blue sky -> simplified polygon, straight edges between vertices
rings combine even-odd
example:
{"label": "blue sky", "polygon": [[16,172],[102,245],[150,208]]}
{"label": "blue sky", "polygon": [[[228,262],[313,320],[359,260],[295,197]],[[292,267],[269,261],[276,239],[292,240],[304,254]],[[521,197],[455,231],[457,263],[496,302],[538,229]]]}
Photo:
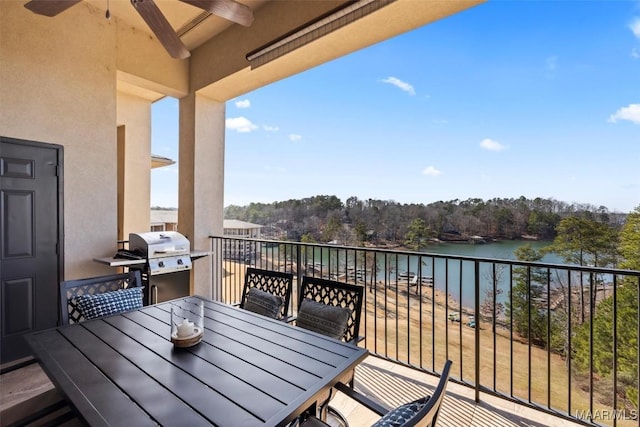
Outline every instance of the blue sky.
{"label": "blue sky", "polygon": [[[540,197],[607,207],[612,211],[630,211],[640,203],[640,1],[513,1],[491,0],[484,4],[249,93],[227,102],[225,178],[225,206],[334,194],[344,201],[350,196],[426,204],[441,200],[477,198]],[[177,159],[178,111],[176,99],[165,99],[153,105],[152,152]],[[152,171],[152,206],[177,206],[177,165]]]}

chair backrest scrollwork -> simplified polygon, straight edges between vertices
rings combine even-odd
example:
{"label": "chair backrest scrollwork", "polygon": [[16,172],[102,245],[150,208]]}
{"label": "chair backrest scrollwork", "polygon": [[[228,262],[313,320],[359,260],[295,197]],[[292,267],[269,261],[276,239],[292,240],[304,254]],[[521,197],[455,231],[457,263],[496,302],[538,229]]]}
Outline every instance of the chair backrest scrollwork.
{"label": "chair backrest scrollwork", "polygon": [[251,288],[256,288],[269,293],[282,297],[284,303],[281,309],[280,318],[285,319],[288,314],[293,284],[293,274],[282,272],[248,267],[245,274],[245,279],[240,308],[244,308],[247,295]]}
{"label": "chair backrest scrollwork", "polygon": [[356,344],[360,340],[359,331],[362,308],[364,296],[364,287],[331,280],[323,279],[318,277],[304,276],[299,297],[299,307],[304,299],[310,299],[314,301],[333,306],[350,308],[351,314],[347,324],[347,329],[344,336],[344,341]]}

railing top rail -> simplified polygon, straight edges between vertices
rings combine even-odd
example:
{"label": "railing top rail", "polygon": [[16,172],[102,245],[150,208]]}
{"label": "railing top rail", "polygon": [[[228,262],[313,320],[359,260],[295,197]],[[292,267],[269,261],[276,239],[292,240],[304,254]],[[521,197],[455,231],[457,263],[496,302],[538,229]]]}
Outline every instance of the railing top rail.
{"label": "railing top rail", "polygon": [[355,246],[326,244],[327,243],[313,243],[264,239],[260,239],[237,236],[218,236],[210,235],[209,239],[222,239],[247,241],[283,245],[298,245],[306,247],[329,248],[358,251],[384,253],[394,255],[401,255],[423,257],[438,259],[447,259],[474,262],[511,265],[538,268],[546,268],[550,269],[580,271],[580,272],[618,275],[623,275],[640,278],[640,271],[589,266],[582,266],[575,264],[565,264],[534,262],[508,259],[475,257],[447,254],[439,254],[426,252],[381,248],[375,248]]}

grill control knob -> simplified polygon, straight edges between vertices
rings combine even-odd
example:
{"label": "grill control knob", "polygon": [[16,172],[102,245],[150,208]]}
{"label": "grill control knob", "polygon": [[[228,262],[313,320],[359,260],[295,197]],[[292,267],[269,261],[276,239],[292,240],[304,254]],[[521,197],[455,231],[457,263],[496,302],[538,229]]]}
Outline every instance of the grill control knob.
{"label": "grill control knob", "polygon": [[159,267],[163,268],[164,266],[164,262],[162,261],[160,261],[158,265]]}
{"label": "grill control knob", "polygon": [[182,259],[178,259],[177,262],[178,265],[183,265],[183,261]]}

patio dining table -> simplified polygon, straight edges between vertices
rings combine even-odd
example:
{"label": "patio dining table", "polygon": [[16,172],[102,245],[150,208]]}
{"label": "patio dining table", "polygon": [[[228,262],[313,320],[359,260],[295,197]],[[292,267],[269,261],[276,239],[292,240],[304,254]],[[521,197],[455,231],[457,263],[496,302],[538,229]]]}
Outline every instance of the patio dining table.
{"label": "patio dining table", "polygon": [[[285,426],[327,394],[334,384],[346,377],[368,354],[366,349],[342,342],[234,307],[197,296],[191,296],[112,316],[34,333],[26,338],[39,362],[54,384],[88,424],[93,425],[239,426]],[[170,340],[171,305],[188,308],[202,300],[205,306],[204,335],[202,342],[190,348],[176,348]]]}

